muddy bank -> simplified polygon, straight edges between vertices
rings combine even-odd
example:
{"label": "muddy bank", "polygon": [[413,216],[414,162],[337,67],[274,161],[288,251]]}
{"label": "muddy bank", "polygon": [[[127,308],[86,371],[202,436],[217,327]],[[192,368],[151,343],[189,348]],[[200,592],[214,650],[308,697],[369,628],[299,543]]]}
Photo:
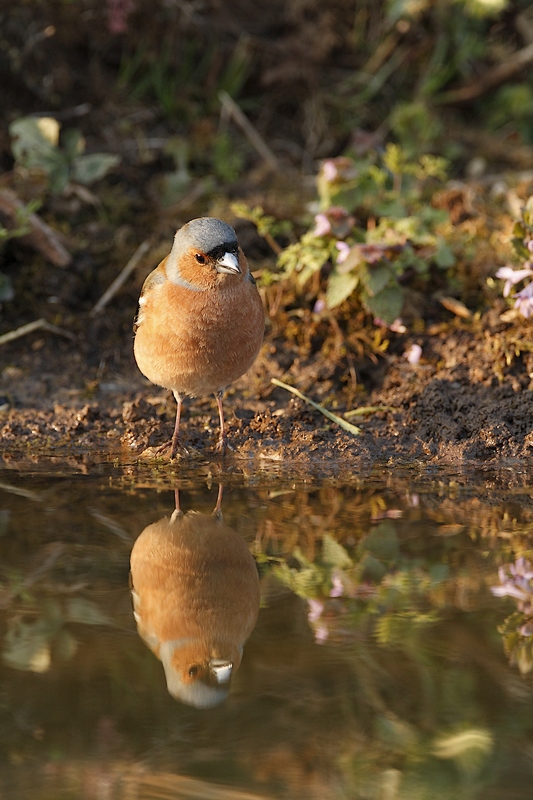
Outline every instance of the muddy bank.
{"label": "muddy bank", "polygon": [[[481,321],[451,321],[423,334],[393,337],[388,353],[374,362],[355,363],[357,385],[349,381],[347,360],[326,358],[321,351],[299,358],[283,347],[280,333],[268,335],[261,355],[251,371],[232,388],[225,401],[231,450],[226,458],[310,464],[321,462],[342,465],[420,461],[441,464],[505,465],[530,459],[533,445],[533,395],[530,389],[533,358],[524,352],[507,366],[505,356],[509,328],[494,310]],[[40,454],[107,451],[122,458],[152,460],[155,448],[171,437],[176,406],[170,393],[150,385],[139,375],[131,353],[131,335],[125,336],[121,347],[99,349],[88,334],[77,342],[37,333],[25,338],[22,356],[20,341],[2,349],[0,434],[3,451]],[[182,426],[184,451],[180,459],[181,464],[218,460],[215,451],[219,420],[212,397],[187,401]],[[339,428],[309,406],[269,382],[275,376],[297,387],[311,398],[339,414],[357,407],[377,406],[382,409],[350,420],[362,428],[357,438]],[[413,342],[423,347],[419,364],[410,365],[403,354]]]}

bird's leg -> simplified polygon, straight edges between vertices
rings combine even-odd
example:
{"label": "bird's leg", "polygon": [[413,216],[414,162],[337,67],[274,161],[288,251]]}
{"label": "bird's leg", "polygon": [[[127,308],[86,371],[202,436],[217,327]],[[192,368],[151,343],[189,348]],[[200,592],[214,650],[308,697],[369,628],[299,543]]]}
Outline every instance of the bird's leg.
{"label": "bird's leg", "polygon": [[174,492],[175,500],[175,509],[171,516],[171,522],[175,522],[178,519],[182,518],[184,515],[180,507],[179,488],[175,488]]}
{"label": "bird's leg", "polygon": [[174,431],[172,436],[171,445],[171,452],[170,457],[173,458],[176,456],[178,450],[179,442],[179,432],[181,412],[182,402],[182,398],[178,393],[174,391],[173,393],[177,403],[176,416]]}
{"label": "bird's leg", "polygon": [[170,443],[166,442],[155,450],[155,454],[159,455],[167,451],[170,445],[171,450],[170,457],[172,460],[177,454],[179,443],[179,432],[182,401],[181,397],[177,392],[173,392],[177,405],[175,424],[174,431]]}
{"label": "bird's leg", "polygon": [[220,423],[220,433],[219,440],[216,447],[216,451],[224,455],[227,445],[227,437],[225,425],[223,406],[222,401],[224,391],[220,390],[215,393],[219,415]]}
{"label": "bird's leg", "polygon": [[215,507],[212,513],[214,517],[221,520],[222,518],[222,513],[221,509],[223,492],[223,485],[219,483],[217,499]]}

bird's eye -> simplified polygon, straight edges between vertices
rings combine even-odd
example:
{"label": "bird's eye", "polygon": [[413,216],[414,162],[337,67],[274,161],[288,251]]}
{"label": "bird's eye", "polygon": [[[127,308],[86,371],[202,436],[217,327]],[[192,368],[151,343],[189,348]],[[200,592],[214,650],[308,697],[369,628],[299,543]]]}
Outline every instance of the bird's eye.
{"label": "bird's eye", "polygon": [[199,253],[196,253],[195,256],[196,259],[199,264],[205,264],[206,262],[206,258],[203,254]]}
{"label": "bird's eye", "polygon": [[188,673],[189,677],[193,677],[197,674],[199,669],[198,665],[194,665],[189,668]]}

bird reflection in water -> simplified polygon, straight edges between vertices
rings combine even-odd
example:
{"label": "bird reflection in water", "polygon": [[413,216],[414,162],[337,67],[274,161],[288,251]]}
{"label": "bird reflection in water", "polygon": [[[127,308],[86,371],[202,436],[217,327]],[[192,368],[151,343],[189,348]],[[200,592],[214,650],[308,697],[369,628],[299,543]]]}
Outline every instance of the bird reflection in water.
{"label": "bird reflection in water", "polygon": [[213,707],[227,698],[232,676],[241,663],[244,644],[255,626],[260,604],[259,578],[255,562],[243,538],[223,521],[221,512],[222,486],[219,486],[217,504],[211,515],[188,511],[185,515],[179,508],[179,491],[175,490],[176,508],[173,514],[147,526],[135,542],[130,559],[133,606],[139,634],[163,664],[169,693],[175,698],[187,704],[201,708]]}

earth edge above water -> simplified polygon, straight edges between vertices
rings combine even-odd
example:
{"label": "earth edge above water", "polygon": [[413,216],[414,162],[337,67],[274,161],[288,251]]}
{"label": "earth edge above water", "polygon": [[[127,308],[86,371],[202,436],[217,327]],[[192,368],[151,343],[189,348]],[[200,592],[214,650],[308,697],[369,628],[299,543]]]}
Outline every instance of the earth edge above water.
{"label": "earth edge above water", "polygon": [[[267,460],[308,464],[320,461],[348,465],[360,462],[417,461],[447,464],[510,465],[530,460],[533,446],[533,394],[529,387],[533,362],[527,353],[515,359],[500,377],[495,372],[498,333],[488,317],[487,324],[476,327],[462,321],[445,327],[435,335],[406,335],[398,338],[379,363],[362,368],[365,391],[358,390],[351,405],[334,407],[335,397],[346,398],[343,364],[324,359],[320,352],[304,360],[294,359],[288,378],[285,363],[287,354],[266,344],[253,369],[230,390],[225,400],[229,440],[236,457],[260,457]],[[2,349],[0,436],[4,451],[19,451],[35,454],[65,453],[72,450],[111,451],[150,459],[154,448],[171,437],[175,407],[171,393],[147,384],[137,370],[131,353],[123,352],[118,369],[100,379],[106,352],[96,367],[74,343],[44,334],[43,338],[26,337],[23,353],[19,341]],[[189,399],[182,420],[183,444],[190,452],[186,459],[214,459],[218,420],[213,398]],[[270,382],[270,377],[282,378],[338,414],[364,405],[383,409],[351,420],[362,428],[362,434],[356,437],[344,431],[303,402]],[[412,366],[403,355],[412,342],[422,346],[422,359]]]}

